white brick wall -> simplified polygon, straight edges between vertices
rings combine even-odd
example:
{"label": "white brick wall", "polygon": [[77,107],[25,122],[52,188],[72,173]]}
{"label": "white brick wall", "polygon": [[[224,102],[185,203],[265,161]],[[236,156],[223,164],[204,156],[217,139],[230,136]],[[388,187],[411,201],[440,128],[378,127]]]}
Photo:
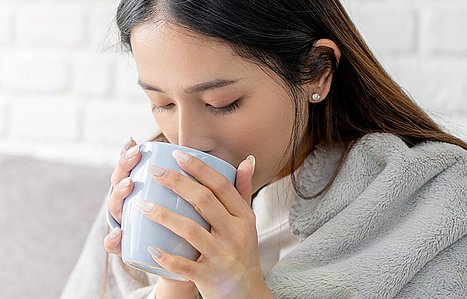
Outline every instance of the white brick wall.
{"label": "white brick wall", "polygon": [[[136,72],[133,59],[115,49],[116,37],[113,16],[118,1],[102,0],[85,1],[71,0],[66,1],[0,0],[0,154],[15,154],[71,163],[113,165],[120,148],[130,135],[140,142],[146,140],[158,130],[151,116],[147,100],[136,84]],[[406,90],[440,123],[455,134],[467,140],[467,23],[467,0],[377,0],[342,0],[370,46],[387,69]]]}
{"label": "white brick wall", "polygon": [[3,82],[4,89],[12,95],[19,94],[51,94],[49,95],[64,93],[69,89],[70,81],[70,69],[71,71],[70,59],[64,52],[58,51],[37,50],[33,51],[22,49],[11,49],[2,53],[4,60],[1,71],[0,77]]}
{"label": "white brick wall", "polygon": [[7,44],[11,41],[12,33],[12,15],[8,12],[1,11],[0,14],[0,45],[2,46]]}
{"label": "white brick wall", "polygon": [[100,0],[88,1],[69,0],[33,1],[0,0],[0,154],[10,154],[30,156],[42,159],[80,164],[94,164],[113,165],[123,144],[131,135],[139,142],[146,140],[158,132],[149,109],[149,103],[136,84],[136,73],[134,65],[126,54],[119,53],[116,43],[116,33],[113,21],[117,1]]}
{"label": "white brick wall", "polygon": [[16,15],[16,21],[17,29],[16,33],[18,44],[26,46],[50,48],[71,48],[82,47],[86,45],[87,19],[85,13],[81,6],[77,5],[80,1],[71,1],[72,3],[67,2],[63,3],[58,2],[47,5],[35,4],[22,6],[21,13]]}
{"label": "white brick wall", "polygon": [[467,0],[447,0],[443,1],[429,0],[414,0],[410,1],[400,0],[344,0],[343,2],[364,37],[387,70],[412,97],[421,106],[437,121],[447,130],[467,141],[467,18]]}

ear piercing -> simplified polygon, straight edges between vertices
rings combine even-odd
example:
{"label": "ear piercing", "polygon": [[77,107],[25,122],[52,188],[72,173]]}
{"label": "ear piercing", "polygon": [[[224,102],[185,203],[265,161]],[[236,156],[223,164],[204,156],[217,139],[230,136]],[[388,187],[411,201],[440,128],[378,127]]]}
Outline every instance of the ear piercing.
{"label": "ear piercing", "polygon": [[311,97],[310,102],[315,103],[319,102],[320,98],[320,95],[316,92],[314,93],[313,93]]}

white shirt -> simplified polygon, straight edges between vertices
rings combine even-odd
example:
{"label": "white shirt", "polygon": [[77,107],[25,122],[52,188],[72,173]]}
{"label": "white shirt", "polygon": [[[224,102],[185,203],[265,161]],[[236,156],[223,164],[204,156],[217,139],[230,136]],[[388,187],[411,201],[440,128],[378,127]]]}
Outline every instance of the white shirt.
{"label": "white shirt", "polygon": [[294,190],[291,181],[290,176],[287,176],[272,184],[265,187],[261,190],[253,201],[252,206],[254,212],[256,216],[256,225],[258,236],[259,253],[262,272],[265,276],[269,271],[281,258],[298,245],[299,241],[299,237],[295,235],[290,231],[289,224],[289,208],[294,195]]}

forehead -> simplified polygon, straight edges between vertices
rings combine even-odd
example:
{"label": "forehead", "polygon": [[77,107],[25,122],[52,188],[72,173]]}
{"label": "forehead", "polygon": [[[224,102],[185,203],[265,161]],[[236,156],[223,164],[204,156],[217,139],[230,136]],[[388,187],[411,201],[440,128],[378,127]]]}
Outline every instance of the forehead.
{"label": "forehead", "polygon": [[154,24],[146,24],[138,26],[132,31],[131,42],[134,56],[138,65],[142,67],[147,66],[153,68],[157,65],[157,69],[167,71],[172,70],[184,73],[201,72],[218,72],[221,70],[224,72],[240,72],[245,70],[245,67],[251,67],[247,61],[237,55],[228,44],[187,30],[181,27],[168,23],[161,23]]}

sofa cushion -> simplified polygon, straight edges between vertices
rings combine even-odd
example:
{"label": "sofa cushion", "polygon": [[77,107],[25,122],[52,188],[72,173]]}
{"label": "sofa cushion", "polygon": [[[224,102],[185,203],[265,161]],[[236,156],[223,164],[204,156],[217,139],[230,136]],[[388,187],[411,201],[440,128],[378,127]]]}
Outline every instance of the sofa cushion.
{"label": "sofa cushion", "polygon": [[111,169],[103,167],[84,167],[39,161],[28,158],[7,156],[0,156],[0,235],[3,239],[0,243],[0,280],[2,284],[0,291],[0,298],[26,298],[31,297],[39,299],[58,298],[78,258],[87,234],[107,192],[110,182]]}

